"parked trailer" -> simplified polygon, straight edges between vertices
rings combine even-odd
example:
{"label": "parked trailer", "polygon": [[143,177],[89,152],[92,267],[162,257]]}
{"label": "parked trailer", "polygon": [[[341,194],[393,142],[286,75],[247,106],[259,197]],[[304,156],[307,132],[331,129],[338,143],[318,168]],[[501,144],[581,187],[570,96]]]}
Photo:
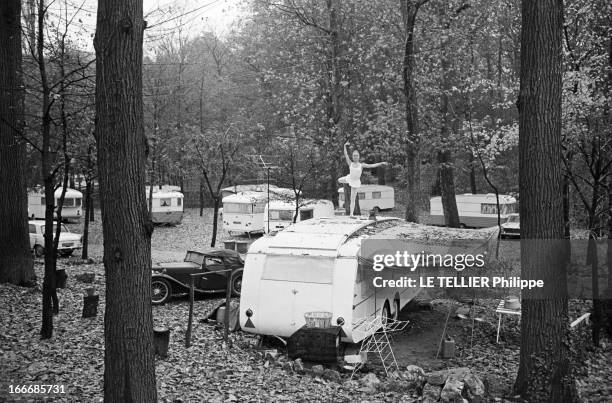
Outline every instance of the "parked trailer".
{"label": "parked trailer", "polygon": [[[83,196],[81,192],[67,187],[62,208],[62,219],[80,219],[82,215],[82,202]],[[46,201],[43,189],[38,189],[28,193],[28,214],[30,219],[36,219],[34,218],[44,219],[45,217]],[[54,203],[55,207],[55,216],[57,216],[57,208],[63,187],[58,187],[54,193],[55,201]]]}
{"label": "parked trailer", "polygon": [[[154,224],[165,224],[176,225],[182,222],[184,212],[183,205],[184,194],[176,190],[166,190],[169,189],[174,189],[174,187],[163,187],[160,189],[155,187],[153,188],[152,213],[152,220]],[[147,208],[149,208],[149,188],[147,185],[146,190]]]}
{"label": "parked trailer", "polygon": [[[498,222],[497,205],[495,194],[473,194],[468,193],[461,195],[456,195],[456,201],[461,227],[481,228],[497,226]],[[445,225],[443,210],[440,196],[430,198],[430,215],[428,220],[428,224],[433,225]],[[500,213],[501,222],[504,223],[510,215],[518,211],[518,207],[516,199],[509,195],[499,195]]]}
{"label": "parked trailer", "polygon": [[[279,231],[289,226],[293,223],[293,219],[296,212],[296,206],[295,201],[288,201],[274,200],[266,205],[263,216],[264,218],[264,229],[266,233]],[[333,202],[321,199],[300,199],[298,213],[296,218],[296,222],[300,222],[305,220],[314,218],[331,217],[335,216]],[[268,216],[271,219],[268,226]]]}
{"label": "parked trailer", "polygon": [[[373,319],[397,319],[402,308],[419,293],[420,287],[375,287],[373,279],[376,274],[371,267],[372,251],[361,250],[364,239],[418,239],[414,250],[421,251],[422,246],[431,252],[442,253],[449,250],[444,246],[432,245],[435,231],[440,232],[439,228],[408,223],[401,219],[380,217],[376,221],[360,217],[336,217],[330,218],[310,219],[293,225],[273,236],[262,237],[251,245],[246,256],[240,302],[240,325],[243,330],[251,333],[289,338],[295,333],[304,329],[306,312],[331,312],[331,325],[341,328],[339,332],[340,341],[347,343],[358,343],[368,335],[361,326]],[[471,236],[476,233],[478,248],[490,250],[497,236],[490,231],[478,230],[449,230],[448,238],[452,238],[462,232]],[[394,279],[403,276],[402,270],[391,269],[382,271]],[[386,249],[387,242],[380,242]],[[385,254],[395,253],[385,250]]]}
{"label": "parked trailer", "polygon": [[[357,196],[359,200],[359,206],[363,215],[372,210],[376,211],[393,209],[395,207],[394,196],[394,188],[390,186],[380,185],[362,185],[358,190]],[[344,202],[344,188],[338,188],[339,198],[339,204],[342,206]]]}
{"label": "parked trailer", "polygon": [[247,191],[227,196],[222,199],[223,207],[223,221],[224,229],[230,232],[246,233],[248,234],[260,232],[264,232],[264,219],[263,215],[267,201],[267,193]]}

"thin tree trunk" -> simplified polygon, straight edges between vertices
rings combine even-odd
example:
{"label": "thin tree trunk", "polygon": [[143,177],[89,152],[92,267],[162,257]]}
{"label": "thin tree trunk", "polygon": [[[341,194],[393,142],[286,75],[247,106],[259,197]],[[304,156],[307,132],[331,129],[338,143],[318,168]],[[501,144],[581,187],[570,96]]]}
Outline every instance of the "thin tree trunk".
{"label": "thin tree trunk", "polygon": [[18,138],[23,126],[23,95],[21,72],[21,1],[17,0],[0,1],[0,190],[0,270],[0,283],[8,282],[18,285],[34,285],[36,278],[34,271],[28,232],[26,175],[24,163],[25,157],[25,144]]}
{"label": "thin tree trunk", "polygon": [[84,221],[82,247],[82,252],[81,259],[88,259],[88,239],[89,233],[90,213],[89,211],[91,203],[90,204],[91,192],[91,180],[88,178],[86,178],[85,197],[84,208],[85,206],[84,217]]}
{"label": "thin tree trunk", "polygon": [[562,152],[561,148],[562,38],[563,9],[562,2],[555,0],[522,0],[521,64],[520,90],[517,104],[519,112],[519,185],[521,197],[520,209],[521,221],[521,278],[543,280],[543,289],[522,291],[521,347],[519,369],[514,390],[530,401],[568,402],[573,400],[571,388],[568,340],[567,260],[561,250],[565,245],[564,241],[562,171]]}
{"label": "thin tree trunk", "polygon": [[399,0],[403,19],[405,36],[402,71],[403,81],[403,90],[405,102],[406,136],[404,140],[406,157],[405,161],[406,175],[406,203],[405,220],[412,222],[418,222],[421,207],[420,162],[420,140],[418,124],[418,109],[413,74],[415,62],[414,53],[414,31],[417,14],[419,9],[428,0]]}
{"label": "thin tree trunk", "polygon": [[200,176],[199,191],[199,216],[201,217],[203,216],[204,206],[204,201],[205,203],[204,196],[204,178]]}
{"label": "thin tree trunk", "polygon": [[220,196],[218,195],[213,198],[214,202],[213,217],[213,225],[211,241],[211,247],[215,247],[216,243],[217,234],[218,228],[218,213],[220,205]]}
{"label": "thin tree trunk", "polygon": [[105,347],[104,398],[105,402],[157,402],[153,343],[153,321],[151,305],[151,238],[153,227],[148,215],[144,190],[147,160],[142,97],[143,20],[143,0],[99,0],[94,44],[96,52],[96,120],[95,129],[104,243],[104,261],[106,280],[106,304],[104,324]]}
{"label": "thin tree trunk", "polygon": [[41,338],[47,339],[52,337],[53,325],[52,303],[55,287],[55,264],[56,256],[53,252],[53,229],[55,202],[54,173],[52,169],[51,132],[51,118],[50,113],[51,103],[44,51],[44,26],[46,6],[44,0],[40,0],[38,6],[38,36],[36,46],[38,67],[41,80],[42,113],[41,132],[42,136],[41,165],[45,197],[45,202],[44,261],[44,274],[42,298],[42,315]]}
{"label": "thin tree trunk", "polygon": [[[454,173],[451,150],[447,148],[449,135],[451,130],[450,103],[449,94],[451,87],[451,65],[448,47],[448,39],[445,39],[442,46],[441,67],[442,71],[441,96],[440,112],[442,119],[440,133],[441,145],[437,155],[437,159],[439,166],[439,172],[441,196],[445,225],[449,227],[456,228],[460,226],[460,221],[456,201],[454,178]],[[445,6],[440,6],[440,14],[445,20]],[[450,22],[445,22],[445,30],[447,34],[450,30]]]}

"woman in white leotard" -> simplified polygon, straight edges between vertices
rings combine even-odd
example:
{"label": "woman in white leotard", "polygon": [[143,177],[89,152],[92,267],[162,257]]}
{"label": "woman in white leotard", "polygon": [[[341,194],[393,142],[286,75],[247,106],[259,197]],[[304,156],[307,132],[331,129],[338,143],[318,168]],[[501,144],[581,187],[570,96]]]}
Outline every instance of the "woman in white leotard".
{"label": "woman in white leotard", "polygon": [[353,216],[354,212],[357,194],[357,190],[361,185],[360,178],[363,168],[374,168],[389,164],[386,162],[381,162],[373,164],[360,163],[360,153],[355,149],[352,154],[352,161],[349,157],[347,149],[349,142],[344,143],[344,153],[347,163],[349,166],[349,175],[340,178],[339,182],[343,184],[347,184],[351,187],[350,198],[350,215]]}

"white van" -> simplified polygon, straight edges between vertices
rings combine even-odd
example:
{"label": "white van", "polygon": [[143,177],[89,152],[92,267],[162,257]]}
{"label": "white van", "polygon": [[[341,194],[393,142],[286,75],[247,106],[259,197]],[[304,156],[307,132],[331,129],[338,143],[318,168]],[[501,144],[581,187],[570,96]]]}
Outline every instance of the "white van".
{"label": "white van", "polygon": [[[264,230],[266,233],[280,231],[292,224],[296,209],[295,201],[290,201],[272,200],[265,208],[263,216],[264,218]],[[300,205],[298,210],[299,214],[296,218],[296,222],[300,222],[309,219],[327,217],[334,217],[334,206],[331,201],[320,199],[300,199],[299,203]],[[268,216],[269,218],[269,226],[268,223]]]}
{"label": "white van", "polygon": [[229,232],[245,233],[249,234],[264,231],[264,219],[263,215],[268,198],[266,193],[247,191],[227,196],[222,199],[223,207],[223,228]]}
{"label": "white van", "polygon": [[[359,200],[359,205],[362,215],[364,215],[373,210],[375,211],[392,209],[395,207],[394,196],[394,188],[390,186],[369,184],[371,185],[362,185],[358,190],[357,196]],[[341,207],[344,205],[344,188],[338,188],[339,198],[339,203]]]}
{"label": "white van", "polygon": [[[461,227],[483,228],[488,227],[497,226],[498,222],[497,205],[495,194],[475,194],[468,193],[460,195],[456,195],[456,201]],[[441,196],[437,196],[430,199],[430,215],[428,221],[429,225],[445,225]],[[504,223],[510,215],[518,211],[518,207],[516,199],[509,195],[499,195],[500,213],[501,222]]]}
{"label": "white van", "polygon": [[[152,196],[153,196],[152,205],[152,220],[154,224],[165,224],[176,225],[181,223],[183,218],[184,210],[183,202],[184,196],[180,191],[174,190],[174,187],[162,187],[162,189],[154,186]],[[149,188],[147,185],[146,188],[147,210],[149,207]]]}
{"label": "white van", "polygon": [[[67,188],[62,209],[62,219],[80,219],[83,214],[83,196],[81,192],[74,189]],[[28,214],[30,219],[38,218],[43,219],[45,218],[46,200],[43,189],[37,189],[28,193]],[[63,188],[59,187],[55,191],[54,195],[55,199],[55,211],[57,214],[57,209]]]}

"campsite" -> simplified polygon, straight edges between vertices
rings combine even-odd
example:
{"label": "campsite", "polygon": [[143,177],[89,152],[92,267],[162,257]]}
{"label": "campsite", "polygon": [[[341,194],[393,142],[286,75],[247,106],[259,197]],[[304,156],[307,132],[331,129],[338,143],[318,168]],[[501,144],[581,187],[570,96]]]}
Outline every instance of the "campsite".
{"label": "campsite", "polygon": [[612,396],[612,1],[598,0],[0,0],[0,402],[294,402],[609,402]]}

